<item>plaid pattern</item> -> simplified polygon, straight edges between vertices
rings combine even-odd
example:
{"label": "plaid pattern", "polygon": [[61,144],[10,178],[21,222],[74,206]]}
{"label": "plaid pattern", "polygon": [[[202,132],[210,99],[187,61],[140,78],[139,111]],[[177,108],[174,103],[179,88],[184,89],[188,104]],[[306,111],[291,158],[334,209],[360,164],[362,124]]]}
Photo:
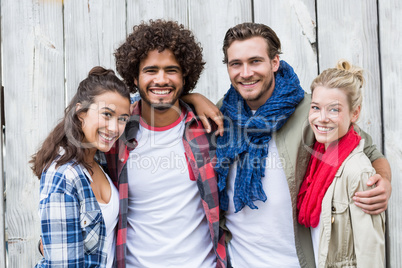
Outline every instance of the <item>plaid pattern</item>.
{"label": "plaid pattern", "polygon": [[[184,107],[187,114],[185,124],[186,126],[183,141],[188,164],[196,179],[209,227],[215,253],[217,257],[217,267],[226,267],[226,259],[225,236],[223,231],[219,226],[219,203],[217,181],[214,170],[215,149],[210,145],[215,143],[210,139],[215,136],[206,133],[200,121],[196,119],[195,115],[189,106],[182,101],[180,106]],[[139,127],[140,110],[139,105],[134,111],[126,127],[125,132],[120,139],[106,155],[107,165],[105,168],[118,188],[120,197],[120,208],[117,237],[116,252],[117,268],[125,268],[127,228],[128,194],[128,180],[126,163],[128,159],[129,152],[136,147],[135,137]]]}
{"label": "plaid pattern", "polygon": [[44,258],[34,267],[105,267],[107,252],[104,246],[106,237],[106,229],[100,208],[91,188],[89,178],[91,178],[87,170],[83,167],[79,165],[73,165],[73,162],[68,163],[61,166],[56,169],[56,164],[54,161],[51,166],[42,174],[40,184],[40,195],[39,212],[41,223],[42,238],[44,250]]}

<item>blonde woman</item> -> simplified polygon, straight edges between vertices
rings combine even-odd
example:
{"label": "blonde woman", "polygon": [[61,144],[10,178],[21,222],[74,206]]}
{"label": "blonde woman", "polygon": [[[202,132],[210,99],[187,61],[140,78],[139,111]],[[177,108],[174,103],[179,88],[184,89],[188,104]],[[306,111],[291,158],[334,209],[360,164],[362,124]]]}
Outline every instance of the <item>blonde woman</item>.
{"label": "blonde woman", "polygon": [[335,68],[327,69],[316,78],[311,85],[312,99],[309,115],[309,122],[316,139],[307,171],[298,196],[298,222],[311,229],[315,258],[317,267],[384,267],[385,247],[385,222],[384,213],[377,215],[368,215],[355,205],[352,198],[357,191],[367,190],[367,179],[376,173],[369,160],[363,151],[365,141],[358,134],[359,130],[354,123],[358,120],[360,114],[362,102],[363,71],[344,60],[340,60]]}

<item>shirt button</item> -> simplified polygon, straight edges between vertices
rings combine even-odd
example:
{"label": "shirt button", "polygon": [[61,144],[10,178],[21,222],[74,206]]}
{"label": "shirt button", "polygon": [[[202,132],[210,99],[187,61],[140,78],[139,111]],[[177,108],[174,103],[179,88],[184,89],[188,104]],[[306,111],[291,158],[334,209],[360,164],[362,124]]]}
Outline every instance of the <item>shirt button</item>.
{"label": "shirt button", "polygon": [[86,225],[86,221],[84,221],[84,225]]}
{"label": "shirt button", "polygon": [[331,223],[334,223],[334,216],[332,216],[331,221]]}
{"label": "shirt button", "polygon": [[332,211],[335,212],[336,210],[334,206],[332,206]]}
{"label": "shirt button", "polygon": [[126,159],[122,158],[120,160],[121,162],[125,162],[123,161]]}

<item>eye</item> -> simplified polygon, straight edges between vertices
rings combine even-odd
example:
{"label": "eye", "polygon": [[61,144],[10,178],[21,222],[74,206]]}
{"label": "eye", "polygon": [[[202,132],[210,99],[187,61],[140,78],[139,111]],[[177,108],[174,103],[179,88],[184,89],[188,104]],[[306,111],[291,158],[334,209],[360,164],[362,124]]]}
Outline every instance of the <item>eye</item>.
{"label": "eye", "polygon": [[120,123],[124,123],[124,124],[128,122],[128,117],[119,117],[118,119]]}
{"label": "eye", "polygon": [[229,66],[232,67],[236,67],[240,66],[240,63],[238,62],[233,62],[232,64],[231,62]]}
{"label": "eye", "polygon": [[334,113],[338,113],[339,111],[339,109],[337,108],[332,108],[331,107],[330,112]]}
{"label": "eye", "polygon": [[258,59],[256,59],[251,62],[254,64],[259,63],[262,61]]}
{"label": "eye", "polygon": [[102,114],[107,118],[109,118],[113,115],[109,112],[104,112]]}
{"label": "eye", "polygon": [[174,69],[170,69],[166,71],[168,74],[174,74],[178,73],[178,70]]}
{"label": "eye", "polygon": [[311,110],[319,111],[317,110],[319,110],[319,107],[317,106],[311,106]]}

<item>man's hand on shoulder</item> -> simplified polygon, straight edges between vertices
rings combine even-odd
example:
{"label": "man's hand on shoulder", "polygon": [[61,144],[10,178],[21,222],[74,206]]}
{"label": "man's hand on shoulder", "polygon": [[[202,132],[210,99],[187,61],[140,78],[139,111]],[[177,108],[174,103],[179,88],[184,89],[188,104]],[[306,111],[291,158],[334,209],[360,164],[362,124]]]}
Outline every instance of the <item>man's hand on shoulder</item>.
{"label": "man's hand on shoulder", "polygon": [[377,186],[372,189],[360,192],[356,192],[353,198],[355,205],[361,208],[365,213],[373,215],[381,213],[386,210],[388,205],[388,201],[391,195],[392,189],[390,180],[385,178],[378,174],[376,174],[369,178],[369,179],[366,185],[370,187],[374,185]]}
{"label": "man's hand on shoulder", "polygon": [[212,127],[208,119],[210,119],[217,125],[217,129],[215,133],[216,136],[221,135],[222,137],[224,131],[223,122],[223,116],[222,114],[215,104],[214,104],[208,99],[204,96],[198,93],[191,93],[180,97],[185,102],[193,105],[195,109],[197,115],[201,121],[206,131],[209,133],[212,131]]}

